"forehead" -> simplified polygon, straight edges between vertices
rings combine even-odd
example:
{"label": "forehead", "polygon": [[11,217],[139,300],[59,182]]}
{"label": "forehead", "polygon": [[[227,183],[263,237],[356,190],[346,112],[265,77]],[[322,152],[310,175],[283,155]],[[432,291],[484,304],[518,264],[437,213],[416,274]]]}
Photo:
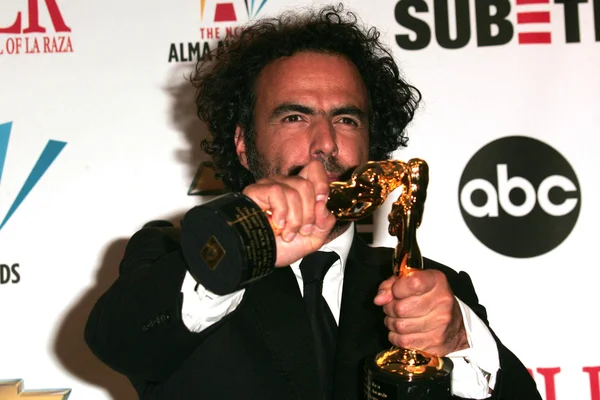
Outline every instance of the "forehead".
{"label": "forehead", "polygon": [[257,102],[269,103],[277,103],[281,101],[297,101],[303,103],[315,103],[306,105],[334,106],[338,103],[351,103],[358,107],[365,108],[367,91],[362,78],[356,66],[344,56],[311,52],[301,52],[289,57],[282,57],[265,66],[258,77],[256,88]]}

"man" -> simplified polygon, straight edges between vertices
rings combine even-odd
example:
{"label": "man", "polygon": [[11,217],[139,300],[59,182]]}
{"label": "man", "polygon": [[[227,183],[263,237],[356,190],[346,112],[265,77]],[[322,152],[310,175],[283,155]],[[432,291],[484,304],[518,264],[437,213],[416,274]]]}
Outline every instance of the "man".
{"label": "man", "polygon": [[[417,90],[403,81],[391,56],[378,41],[377,30],[363,31],[343,9],[328,7],[314,14],[289,14],[252,24],[214,60],[200,63],[193,80],[198,88],[198,112],[213,134],[213,140],[205,143],[231,192],[241,192],[264,210],[270,210],[277,229],[275,271],[243,288],[223,295],[214,295],[188,272],[194,268],[181,245],[197,231],[213,229],[200,223],[185,228],[147,227],[134,234],[128,244],[116,283],[99,299],[86,326],[86,342],[101,360],[130,379],[142,399],[362,399],[363,359],[392,345],[418,349],[453,359],[452,392],[456,398],[540,399],[534,382],[522,364],[490,331],[484,307],[479,304],[469,277],[426,258],[426,269],[397,280],[391,274],[392,250],[370,248],[357,236],[353,224],[338,223],[325,206],[330,182],[368,160],[385,160],[397,147],[407,145],[405,128],[412,119],[421,96]],[[323,294],[337,326],[330,369],[322,372],[320,338],[314,339],[303,297],[306,291],[301,261],[319,250],[332,252],[337,258],[324,277]]]}

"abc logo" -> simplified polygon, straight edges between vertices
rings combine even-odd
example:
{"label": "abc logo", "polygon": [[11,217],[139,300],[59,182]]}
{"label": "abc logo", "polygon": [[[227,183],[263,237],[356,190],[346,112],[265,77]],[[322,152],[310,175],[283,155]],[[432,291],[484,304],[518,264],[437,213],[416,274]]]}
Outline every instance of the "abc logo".
{"label": "abc logo", "polygon": [[459,189],[459,201],[463,217],[471,232],[487,247],[503,255],[519,258],[536,257],[551,251],[566,239],[574,227],[580,212],[581,202],[581,191],[574,171],[566,159],[549,145],[529,137],[513,136],[499,139],[488,144],[479,150],[467,164],[460,180]]}

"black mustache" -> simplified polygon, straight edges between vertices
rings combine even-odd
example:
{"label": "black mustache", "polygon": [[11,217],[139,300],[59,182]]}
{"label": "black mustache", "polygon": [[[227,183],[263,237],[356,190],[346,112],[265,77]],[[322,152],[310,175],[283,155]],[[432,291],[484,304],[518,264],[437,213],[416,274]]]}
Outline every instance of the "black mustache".
{"label": "black mustache", "polygon": [[[329,173],[339,174],[338,180],[342,181],[350,179],[351,176],[356,167],[357,166],[346,169],[338,164],[333,168],[327,166],[329,165],[325,165],[326,172]],[[300,172],[306,165],[297,165],[299,166],[294,166],[289,169],[288,174],[290,176],[297,176]]]}

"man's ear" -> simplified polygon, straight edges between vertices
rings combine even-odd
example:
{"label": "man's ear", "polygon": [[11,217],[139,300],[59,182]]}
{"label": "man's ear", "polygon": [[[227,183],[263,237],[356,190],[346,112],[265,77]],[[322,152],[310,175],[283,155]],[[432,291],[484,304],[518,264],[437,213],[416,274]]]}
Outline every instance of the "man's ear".
{"label": "man's ear", "polygon": [[237,155],[240,162],[244,167],[248,169],[248,165],[246,153],[246,146],[244,134],[240,126],[237,126],[235,132],[234,140],[235,144],[236,150]]}

